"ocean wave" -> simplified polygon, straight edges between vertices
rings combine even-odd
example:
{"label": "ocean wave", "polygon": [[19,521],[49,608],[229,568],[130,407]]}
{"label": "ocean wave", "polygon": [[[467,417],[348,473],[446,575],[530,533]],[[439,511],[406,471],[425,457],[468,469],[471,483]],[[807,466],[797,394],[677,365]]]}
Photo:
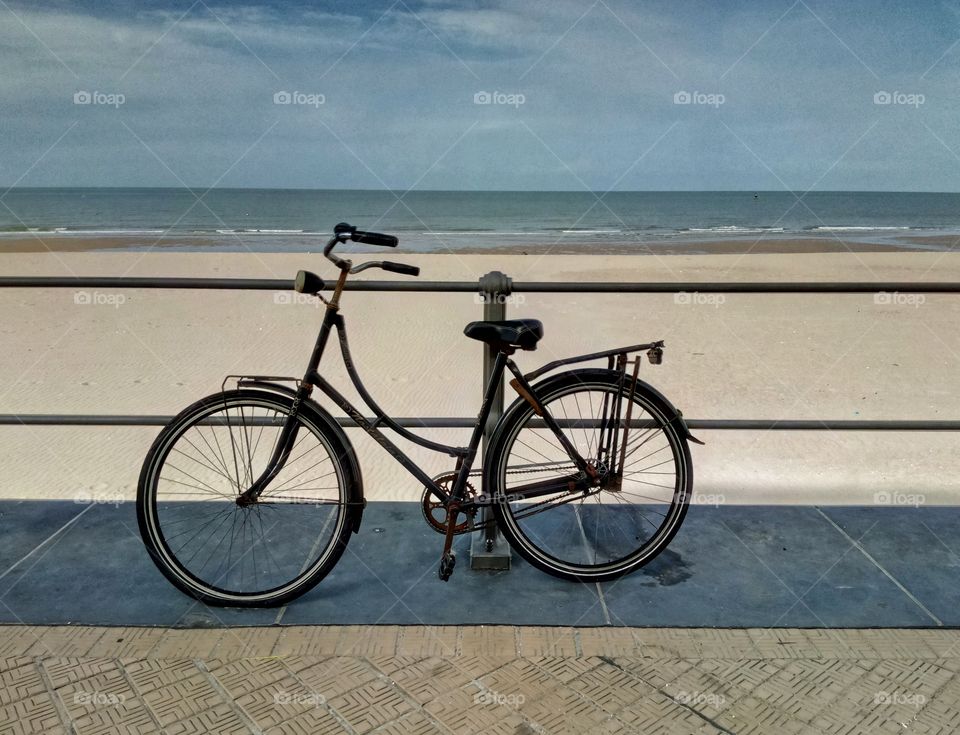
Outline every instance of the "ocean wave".
{"label": "ocean wave", "polygon": [[214,231],[218,234],[255,234],[278,235],[313,235],[330,234],[328,233],[313,232],[301,229],[278,229],[256,228],[250,228],[248,229],[218,229]]}
{"label": "ocean wave", "polygon": [[419,235],[456,236],[460,235],[479,236],[524,236],[534,234],[538,234],[534,231],[496,231],[474,230],[454,230],[452,231],[428,231],[420,232]]}
{"label": "ocean wave", "polygon": [[813,231],[838,232],[844,232],[848,231],[852,232],[861,231],[899,231],[915,229],[924,229],[922,228],[914,228],[906,226],[817,226],[809,229]]}
{"label": "ocean wave", "polygon": [[162,234],[168,231],[164,229],[78,229],[64,227],[58,227],[51,230],[45,230],[52,234],[79,235],[130,235],[153,234]]}
{"label": "ocean wave", "polygon": [[731,225],[719,226],[703,228],[684,228],[680,230],[681,232],[704,233],[747,233],[770,232],[783,232],[786,230],[782,227],[746,227]]}

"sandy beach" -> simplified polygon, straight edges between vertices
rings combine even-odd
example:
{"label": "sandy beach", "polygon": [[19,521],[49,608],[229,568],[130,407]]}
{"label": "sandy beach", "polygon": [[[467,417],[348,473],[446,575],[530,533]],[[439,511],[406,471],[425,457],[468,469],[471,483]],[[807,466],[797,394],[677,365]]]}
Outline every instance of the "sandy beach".
{"label": "sandy beach", "polygon": [[[689,418],[846,419],[960,419],[960,393],[954,388],[960,355],[960,300],[953,296],[795,295],[706,295],[677,299],[674,295],[518,294],[508,303],[508,316],[540,318],[546,331],[538,351],[517,356],[526,370],[558,357],[651,339],[666,339],[665,364],[641,369],[643,377],[664,392]],[[172,414],[202,396],[218,390],[224,375],[237,372],[300,375],[322,314],[315,301],[256,291],[125,290],[79,294],[73,289],[4,289],[0,290],[4,350],[0,354],[1,413]],[[960,473],[959,437],[951,433],[699,431],[707,446],[693,448],[699,502],[756,503],[873,503],[876,492],[910,493],[930,504],[960,502],[955,480]],[[355,360],[370,390],[396,416],[474,416],[480,406],[480,345],[462,336],[463,325],[482,315],[478,299],[468,294],[346,294],[343,304]],[[428,280],[472,280],[495,268],[519,280],[598,281],[691,281],[960,280],[960,254],[887,252],[650,256],[596,255],[408,255],[399,250],[389,258],[419,265]],[[0,498],[133,497],[140,463],[158,428],[0,426]],[[318,255],[246,253],[9,252],[2,257],[4,275],[292,277],[300,267],[330,276],[330,265]],[[349,431],[360,453],[369,499],[414,500],[421,494],[417,483],[361,432]],[[348,396],[355,397],[334,351],[321,368]],[[448,470],[447,458],[411,448],[431,473]],[[423,430],[427,436],[465,442],[465,431]]]}

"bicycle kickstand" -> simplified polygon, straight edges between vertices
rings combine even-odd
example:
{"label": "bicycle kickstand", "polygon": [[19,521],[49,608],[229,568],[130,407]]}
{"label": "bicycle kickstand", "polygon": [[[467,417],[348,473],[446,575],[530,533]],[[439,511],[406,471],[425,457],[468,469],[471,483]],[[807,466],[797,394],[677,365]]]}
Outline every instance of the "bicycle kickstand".
{"label": "bicycle kickstand", "polygon": [[439,578],[443,581],[448,581],[452,574],[456,563],[456,558],[455,553],[452,549],[452,545],[457,518],[459,514],[459,504],[455,501],[450,503],[447,509],[447,526],[443,551],[439,568]]}

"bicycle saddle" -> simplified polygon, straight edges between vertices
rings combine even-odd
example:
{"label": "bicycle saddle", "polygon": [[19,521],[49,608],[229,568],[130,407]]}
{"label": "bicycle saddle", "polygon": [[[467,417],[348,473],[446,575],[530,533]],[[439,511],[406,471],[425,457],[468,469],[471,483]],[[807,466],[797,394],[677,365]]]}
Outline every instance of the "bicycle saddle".
{"label": "bicycle saddle", "polygon": [[543,335],[543,326],[539,320],[531,319],[521,319],[517,320],[493,321],[477,321],[469,323],[464,330],[464,334],[469,338],[494,345],[501,344],[526,350],[536,350],[536,344]]}

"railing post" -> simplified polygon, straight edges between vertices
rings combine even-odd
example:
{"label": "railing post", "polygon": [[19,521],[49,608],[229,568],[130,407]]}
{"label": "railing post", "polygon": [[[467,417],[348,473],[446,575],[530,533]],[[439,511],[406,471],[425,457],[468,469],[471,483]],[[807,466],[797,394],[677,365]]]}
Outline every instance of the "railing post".
{"label": "railing post", "polygon": [[[496,526],[492,511],[488,506],[482,509],[481,522],[488,524],[479,535],[473,534],[471,546],[471,569],[505,570],[510,568],[511,559],[509,546],[500,535]],[[498,321],[506,318],[506,298],[512,292],[512,279],[498,271],[493,271],[479,278],[479,291],[483,305],[483,321]],[[484,430],[483,441],[483,452],[485,456],[494,429],[504,410],[504,389],[502,380],[496,391]],[[483,389],[487,385],[490,379],[496,357],[496,350],[487,344],[484,348],[483,375]]]}

